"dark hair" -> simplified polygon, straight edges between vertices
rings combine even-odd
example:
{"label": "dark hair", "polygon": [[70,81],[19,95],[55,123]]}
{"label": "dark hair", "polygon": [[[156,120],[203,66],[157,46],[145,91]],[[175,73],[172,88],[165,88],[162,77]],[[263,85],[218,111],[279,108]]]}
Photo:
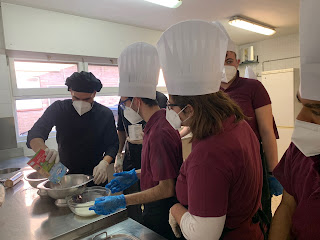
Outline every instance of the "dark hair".
{"label": "dark hair", "polygon": [[100,92],[101,89],[103,85],[102,85],[100,80],[98,79],[90,72],[81,71],[80,73],[78,72],[74,72],[71,76],[66,79],[65,84],[68,88],[68,91],[72,90],[78,92],[85,92],[87,93]]}
{"label": "dark hair", "polygon": [[[234,53],[235,57],[235,60],[237,60],[237,54],[233,51],[227,51],[227,52],[231,52]],[[227,57],[227,53],[226,53],[226,57]]]}
{"label": "dark hair", "polygon": [[[205,138],[211,135],[216,135],[223,131],[223,121],[231,116],[235,116],[235,121],[236,123],[246,118],[241,109],[228,95],[221,91],[220,92],[205,95],[193,96],[183,96],[171,95],[174,104],[181,106],[191,105],[194,110],[194,117],[191,118],[190,129],[193,135],[191,141],[196,139],[200,140]],[[182,112],[186,113],[187,108]]]}
{"label": "dark hair", "polygon": [[[159,106],[158,101],[156,99],[142,98],[141,97],[142,102],[149,106],[149,107],[158,106]],[[132,101],[133,97],[127,97],[131,100],[129,101]]]}

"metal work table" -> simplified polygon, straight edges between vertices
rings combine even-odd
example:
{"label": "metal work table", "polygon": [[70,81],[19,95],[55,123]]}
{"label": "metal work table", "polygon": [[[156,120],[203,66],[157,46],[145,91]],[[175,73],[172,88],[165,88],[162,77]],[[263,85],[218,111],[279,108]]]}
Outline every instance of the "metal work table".
{"label": "metal work table", "polygon": [[[107,231],[108,235],[120,232],[130,234],[144,240],[165,240],[163,238],[149,229],[131,219],[128,219],[126,209],[108,216],[96,216],[85,218],[74,215],[68,207],[60,208],[54,204],[54,200],[49,197],[40,197],[37,193],[37,189],[31,187],[28,182],[23,179],[12,188],[6,189],[6,196],[4,204],[0,209],[0,239],[31,240],[36,240],[57,239],[61,240],[82,239],[89,239],[98,234],[98,231],[102,232]],[[28,158],[19,158],[5,161],[0,161],[0,169],[4,168],[19,167],[25,172],[32,170],[27,164]]]}

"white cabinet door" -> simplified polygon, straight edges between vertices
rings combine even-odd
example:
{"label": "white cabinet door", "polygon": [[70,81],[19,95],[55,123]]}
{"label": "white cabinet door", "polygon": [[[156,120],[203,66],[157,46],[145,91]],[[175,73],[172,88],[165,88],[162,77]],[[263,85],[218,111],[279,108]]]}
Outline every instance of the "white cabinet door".
{"label": "white cabinet door", "polygon": [[294,71],[271,71],[269,72],[263,72],[262,77],[261,83],[262,82],[269,94],[271,99],[273,113],[277,126],[294,127],[294,101],[295,97],[294,90]]}
{"label": "white cabinet door", "polygon": [[279,137],[279,139],[277,139],[278,155],[278,160],[279,162],[285,152],[289,146],[291,142],[291,138],[294,128],[288,128],[278,127]]}

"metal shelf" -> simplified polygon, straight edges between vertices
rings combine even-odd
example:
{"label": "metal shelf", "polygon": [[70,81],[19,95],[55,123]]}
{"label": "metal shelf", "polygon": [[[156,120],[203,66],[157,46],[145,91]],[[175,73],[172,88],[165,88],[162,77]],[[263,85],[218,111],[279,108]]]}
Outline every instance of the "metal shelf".
{"label": "metal shelf", "polygon": [[240,65],[251,64],[257,64],[260,62],[256,61],[243,61],[245,62],[241,62]]}

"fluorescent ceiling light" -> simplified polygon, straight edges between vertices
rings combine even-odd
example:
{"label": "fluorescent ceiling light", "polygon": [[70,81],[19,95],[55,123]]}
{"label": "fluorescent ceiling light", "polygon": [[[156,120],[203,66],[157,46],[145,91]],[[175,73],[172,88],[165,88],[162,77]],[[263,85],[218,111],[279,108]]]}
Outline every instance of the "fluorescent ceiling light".
{"label": "fluorescent ceiling light", "polygon": [[252,21],[239,17],[232,17],[234,18],[230,19],[229,24],[233,26],[247,30],[261,34],[266,35],[272,35],[276,32],[273,28],[266,26],[263,25],[259,23],[255,23]]}
{"label": "fluorescent ceiling light", "polygon": [[144,0],[148,2],[149,2],[163,6],[171,8],[175,8],[179,7],[182,3],[182,0]]}

